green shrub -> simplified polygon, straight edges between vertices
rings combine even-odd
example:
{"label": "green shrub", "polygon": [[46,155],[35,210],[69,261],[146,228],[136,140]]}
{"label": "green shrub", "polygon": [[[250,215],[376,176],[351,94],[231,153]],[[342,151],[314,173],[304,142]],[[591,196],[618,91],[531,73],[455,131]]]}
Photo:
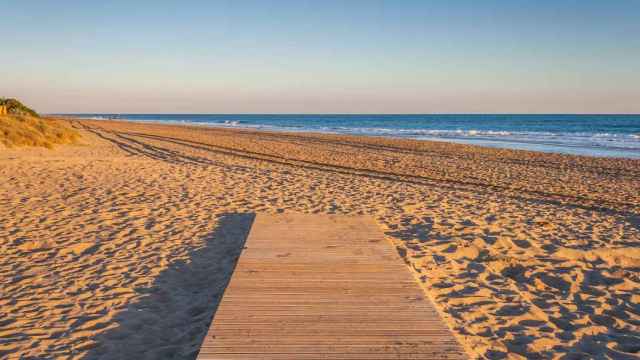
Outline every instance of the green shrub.
{"label": "green shrub", "polygon": [[8,114],[13,115],[24,115],[34,117],[39,117],[39,115],[33,110],[23,104],[19,101],[15,99],[11,98],[0,98],[0,106],[6,106]]}

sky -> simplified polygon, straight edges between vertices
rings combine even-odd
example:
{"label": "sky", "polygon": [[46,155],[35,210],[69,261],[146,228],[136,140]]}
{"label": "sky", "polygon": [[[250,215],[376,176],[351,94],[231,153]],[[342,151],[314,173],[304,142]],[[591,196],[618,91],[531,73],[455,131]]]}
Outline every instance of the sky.
{"label": "sky", "polygon": [[16,97],[44,113],[640,113],[640,0],[545,0],[361,1],[357,0],[277,1],[260,0],[198,1],[92,1],[0,0],[0,97]]}

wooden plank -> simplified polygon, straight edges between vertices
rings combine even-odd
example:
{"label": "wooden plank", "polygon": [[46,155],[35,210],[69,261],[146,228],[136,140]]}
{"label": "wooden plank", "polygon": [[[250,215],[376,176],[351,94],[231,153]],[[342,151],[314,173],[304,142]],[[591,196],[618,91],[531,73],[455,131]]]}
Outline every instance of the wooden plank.
{"label": "wooden plank", "polygon": [[365,216],[355,217],[320,215],[283,214],[257,216],[241,256],[198,355],[198,360],[221,359],[466,359],[464,353],[391,245],[386,241],[373,220]]}

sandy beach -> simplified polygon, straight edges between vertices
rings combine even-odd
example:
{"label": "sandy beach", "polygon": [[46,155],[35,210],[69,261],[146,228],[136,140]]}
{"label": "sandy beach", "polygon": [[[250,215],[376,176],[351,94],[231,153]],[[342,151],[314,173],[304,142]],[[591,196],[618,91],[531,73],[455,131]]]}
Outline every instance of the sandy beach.
{"label": "sandy beach", "polygon": [[123,359],[194,359],[240,251],[247,224],[231,214],[297,212],[301,213],[368,214],[376,220],[471,358],[573,359],[578,358],[640,358],[640,160],[583,157],[489,148],[438,142],[317,134],[261,132],[247,130],[107,121],[68,120],[83,135],[78,145],[58,145],[52,150],[41,148],[0,148],[0,358]]}

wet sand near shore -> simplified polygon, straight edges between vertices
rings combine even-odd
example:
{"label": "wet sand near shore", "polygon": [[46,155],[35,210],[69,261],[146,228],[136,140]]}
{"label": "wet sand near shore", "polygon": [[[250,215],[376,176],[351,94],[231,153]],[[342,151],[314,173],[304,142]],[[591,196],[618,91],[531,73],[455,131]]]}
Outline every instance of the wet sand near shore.
{"label": "wet sand near shore", "polygon": [[106,121],[73,120],[69,123],[82,132],[82,145],[61,145],[52,150],[34,148],[0,149],[0,358],[107,358],[172,359],[194,358],[240,252],[251,221],[237,214],[289,212],[372,215],[378,222],[471,358],[640,358],[640,160],[582,157],[479,147],[449,143],[333,135],[288,133]]}

